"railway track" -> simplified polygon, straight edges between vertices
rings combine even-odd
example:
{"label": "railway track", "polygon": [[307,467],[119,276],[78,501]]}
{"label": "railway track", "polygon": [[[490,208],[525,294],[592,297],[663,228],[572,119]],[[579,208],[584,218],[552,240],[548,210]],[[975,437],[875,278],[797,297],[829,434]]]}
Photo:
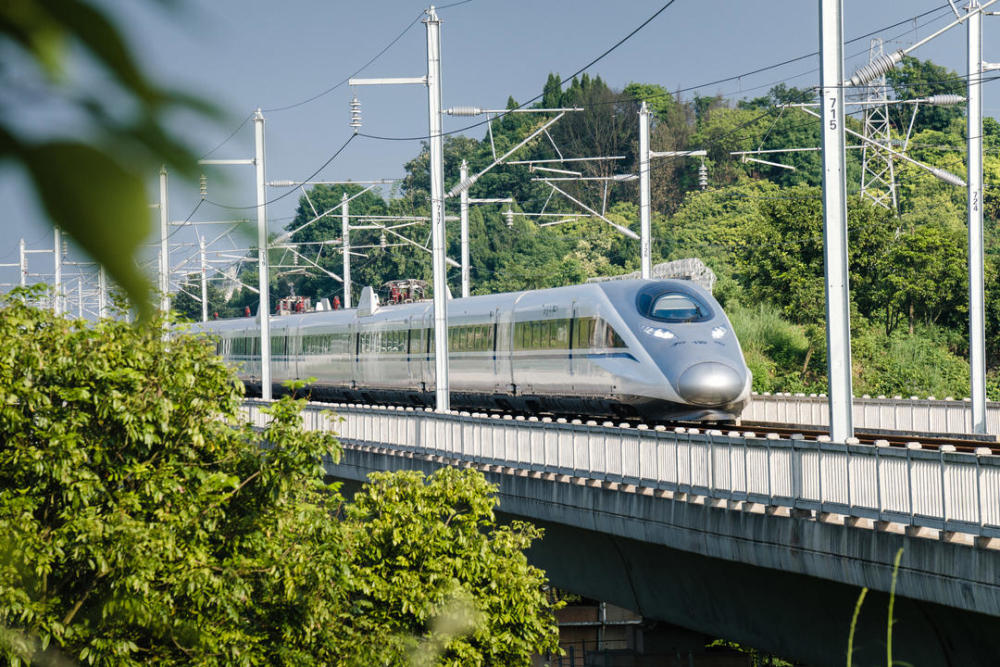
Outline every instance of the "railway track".
{"label": "railway track", "polygon": [[[534,417],[543,420],[572,422],[578,420],[583,423],[594,421],[599,424],[626,425],[633,428],[643,424],[650,428],[660,426],[669,430],[681,429],[700,432],[717,430],[724,434],[735,432],[742,436],[752,433],[759,437],[775,436],[785,438],[800,436],[807,440],[820,441],[828,438],[828,430],[814,426],[754,421],[742,421],[738,424],[721,424],[706,422],[686,422],[672,421],[652,422],[635,418],[614,419],[602,418],[596,419],[588,415],[525,414],[517,412],[503,412],[491,411],[486,414],[528,419]],[[857,429],[854,434],[858,444],[936,450],[944,446],[953,447],[956,452],[974,453],[979,449],[986,448],[994,455],[1000,455],[1000,439],[997,435],[983,434],[950,434],[869,429]],[[331,403],[331,409],[335,411],[336,406]],[[360,408],[364,404],[355,404]]]}
{"label": "railway track", "polygon": [[[883,444],[898,447],[907,447],[929,449],[937,449],[946,445],[954,447],[955,451],[973,453],[979,448],[988,448],[992,454],[1000,454],[1000,444],[996,435],[984,434],[951,434],[907,432],[871,429],[860,429],[855,431],[855,438],[862,444],[870,445]],[[805,439],[818,440],[828,436],[828,430],[813,426],[744,421],[738,427],[741,433],[752,432],[762,435],[775,433],[782,437],[790,437],[794,435],[802,435]]]}

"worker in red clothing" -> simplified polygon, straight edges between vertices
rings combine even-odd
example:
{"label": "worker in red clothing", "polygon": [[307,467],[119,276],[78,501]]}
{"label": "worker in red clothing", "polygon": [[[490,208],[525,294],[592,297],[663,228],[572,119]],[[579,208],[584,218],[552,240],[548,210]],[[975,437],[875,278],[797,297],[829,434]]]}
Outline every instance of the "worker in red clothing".
{"label": "worker in red clothing", "polygon": [[341,307],[341,302],[339,296],[335,296],[334,295],[332,304],[334,310],[339,310]]}
{"label": "worker in red clothing", "polygon": [[244,316],[246,317],[250,317],[251,315],[251,311],[248,305],[246,307],[245,305]]}

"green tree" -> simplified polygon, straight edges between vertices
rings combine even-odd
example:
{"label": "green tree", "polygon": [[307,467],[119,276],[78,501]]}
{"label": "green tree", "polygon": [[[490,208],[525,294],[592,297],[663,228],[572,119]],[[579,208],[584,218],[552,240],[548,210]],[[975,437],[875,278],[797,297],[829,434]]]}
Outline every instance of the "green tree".
{"label": "green tree", "polygon": [[437,653],[441,663],[453,665],[529,665],[533,654],[558,651],[558,633],[551,616],[553,608],[544,592],[545,574],[528,564],[523,552],[542,533],[522,521],[498,527],[494,516],[495,490],[477,471],[445,467],[425,479],[419,472],[375,473],[346,511],[355,585],[350,592],[352,610],[342,625],[350,646],[358,649],[347,656],[353,664],[388,664],[421,663],[428,653]]}
{"label": "green tree", "polygon": [[902,233],[892,249],[888,260],[893,272],[887,277],[887,292],[884,296],[891,323],[887,322],[887,331],[891,332],[898,318],[906,318],[912,335],[917,319],[927,324],[943,323],[958,328],[967,322],[968,307],[967,244],[964,230],[935,220]]}
{"label": "green tree", "polygon": [[63,659],[93,664],[398,664],[406,655],[433,664],[526,664],[528,654],[556,649],[556,631],[541,572],[527,565],[523,551],[541,533],[527,525],[495,526],[493,490],[477,472],[442,471],[425,484],[413,474],[381,475],[347,508],[335,485],[325,484],[323,462],[337,459],[340,449],[330,436],[301,429],[302,400],[286,397],[269,408],[270,422],[258,433],[238,416],[244,390],[204,337],[178,335],[164,341],[161,321],[136,327],[109,319],[93,324],[65,319],[23,304],[17,292],[0,303],[0,581],[0,657],[13,664],[50,663]]}
{"label": "green tree", "polygon": [[[748,227],[742,251],[737,254],[741,281],[751,297],[757,300],[767,300],[782,307],[786,317],[803,324],[819,322],[825,318],[824,269],[824,239],[820,191],[816,188],[797,187],[782,189],[777,196],[760,202],[761,216]],[[883,264],[893,237],[893,226],[889,221],[889,212],[864,202],[856,202],[848,207],[849,264],[853,303],[863,317],[869,318],[873,316],[883,294],[886,269]]]}
{"label": "green tree", "polygon": [[272,408],[272,422],[261,434],[237,422],[242,389],[206,339],[180,336],[164,341],[157,321],[141,328],[110,320],[89,325],[51,316],[14,300],[5,301],[0,323],[0,529],[0,628],[0,651],[12,662],[65,658],[96,664],[291,663],[326,656],[335,639],[334,613],[342,607],[344,562],[336,525],[328,517],[341,501],[334,488],[322,485],[321,458],[339,454],[331,437],[301,431],[297,402],[287,398]]}

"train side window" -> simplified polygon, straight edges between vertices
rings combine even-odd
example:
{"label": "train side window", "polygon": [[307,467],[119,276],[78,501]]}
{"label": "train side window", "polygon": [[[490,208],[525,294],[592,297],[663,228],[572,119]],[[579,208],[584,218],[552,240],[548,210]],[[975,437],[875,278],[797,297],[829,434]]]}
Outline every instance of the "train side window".
{"label": "train side window", "polygon": [[568,319],[552,320],[552,345],[553,349],[557,349],[564,350],[570,348],[569,332],[570,328]]}
{"label": "train side window", "polygon": [[573,349],[588,349],[593,347],[593,337],[595,326],[595,318],[591,317],[580,317],[575,319],[574,328],[574,332]]}
{"label": "train side window", "polygon": [[599,318],[596,327],[596,334],[597,338],[595,347],[599,347],[609,349],[626,348],[624,341],[611,325],[605,320]]}

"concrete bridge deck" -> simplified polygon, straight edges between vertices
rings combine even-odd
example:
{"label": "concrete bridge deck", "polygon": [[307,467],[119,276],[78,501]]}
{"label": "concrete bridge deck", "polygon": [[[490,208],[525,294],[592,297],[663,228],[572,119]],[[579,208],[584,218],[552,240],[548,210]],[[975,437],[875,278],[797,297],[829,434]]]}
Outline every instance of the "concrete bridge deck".
{"label": "concrete bridge deck", "polygon": [[[345,421],[335,422],[321,411],[332,406],[310,405],[304,416],[308,427],[338,430],[346,452],[340,465],[328,469],[332,477],[360,482],[373,470],[415,468],[429,472],[442,465],[476,466],[499,486],[500,512],[541,524],[548,533],[530,555],[556,586],[632,609],[645,615],[816,664],[844,665],[847,631],[860,587],[872,588],[860,620],[855,664],[884,664],[886,605],[896,553],[904,549],[897,583],[895,656],[916,665],[978,664],[1000,653],[1000,550],[996,549],[999,467],[993,457],[699,433],[661,431],[388,409],[340,406],[333,408]],[[248,402],[250,417],[259,421],[259,403]]]}

